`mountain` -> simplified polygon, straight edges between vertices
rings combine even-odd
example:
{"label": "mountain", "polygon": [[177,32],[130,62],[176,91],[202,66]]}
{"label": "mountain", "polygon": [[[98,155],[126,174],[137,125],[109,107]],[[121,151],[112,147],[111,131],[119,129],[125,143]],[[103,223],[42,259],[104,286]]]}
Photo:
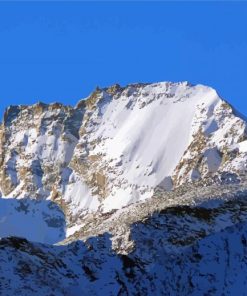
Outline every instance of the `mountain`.
{"label": "mountain", "polygon": [[[239,291],[238,295],[245,295],[247,277],[237,275],[246,269],[246,209],[247,131],[245,118],[218,95],[214,89],[201,85],[192,85],[187,82],[176,83],[162,82],[151,84],[132,84],[122,87],[117,84],[107,88],[97,88],[89,97],[78,102],[75,107],[65,106],[59,103],[50,104],[38,103],[31,106],[11,106],[6,110],[0,129],[0,188],[1,192],[0,225],[1,283],[0,292],[6,295],[83,295],[138,295],[230,295],[234,295],[234,291]],[[15,285],[11,286],[9,281],[14,281]]]}

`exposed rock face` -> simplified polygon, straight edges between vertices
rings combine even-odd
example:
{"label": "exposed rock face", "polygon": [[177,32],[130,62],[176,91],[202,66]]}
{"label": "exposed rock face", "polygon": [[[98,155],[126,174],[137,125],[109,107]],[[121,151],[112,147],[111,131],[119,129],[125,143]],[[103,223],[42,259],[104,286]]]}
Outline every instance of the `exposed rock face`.
{"label": "exposed rock face", "polygon": [[[23,236],[38,243],[71,243],[67,246],[43,245],[16,238],[0,240],[0,260],[8,263],[8,258],[13,258],[13,265],[1,265],[3,275],[0,293],[9,289],[9,294],[38,295],[41,290],[44,295],[219,295],[223,290],[226,295],[232,295],[237,272],[242,272],[246,267],[245,261],[241,264],[246,255],[246,208],[247,132],[245,119],[240,115],[212,89],[203,85],[192,86],[186,82],[180,83],[163,82],[152,84],[134,84],[123,87],[116,85],[101,89],[97,88],[87,99],[80,101],[74,108],[57,103],[49,104],[38,103],[32,106],[11,106],[5,112],[3,122],[0,126],[0,189],[6,213],[0,210],[0,236],[8,235],[3,230],[4,221],[19,221],[20,216],[31,224],[36,216],[44,220],[42,236],[28,236],[28,228],[24,231],[14,227],[9,235]],[[231,271],[222,277],[220,266],[230,266]],[[8,275],[14,276],[17,283],[15,287],[10,288]],[[247,280],[241,277],[239,284],[244,290]],[[232,244],[233,231],[238,250]],[[15,220],[8,219],[7,215],[17,215]],[[207,269],[207,259],[210,263],[213,271]],[[65,219],[68,228],[65,234]],[[86,242],[74,242],[79,239]],[[235,261],[232,266],[229,260]]]}

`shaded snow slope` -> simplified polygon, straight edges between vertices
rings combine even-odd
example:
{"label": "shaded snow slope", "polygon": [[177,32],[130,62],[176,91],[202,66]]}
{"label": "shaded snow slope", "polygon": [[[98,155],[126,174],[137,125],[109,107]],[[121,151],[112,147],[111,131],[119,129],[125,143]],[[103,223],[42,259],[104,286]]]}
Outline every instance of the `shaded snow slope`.
{"label": "shaded snow slope", "polygon": [[[131,236],[135,244],[135,250],[125,255],[118,254],[113,251],[111,245],[111,238],[108,233],[88,239],[85,243],[77,241],[67,246],[51,246],[31,243],[23,239],[11,238],[0,240],[0,268],[1,278],[0,293],[7,296],[18,295],[67,295],[71,296],[88,295],[195,295],[246,295],[247,283],[246,279],[247,231],[246,198],[226,203],[217,209],[209,209],[185,207],[175,207],[156,213],[147,219],[132,226]],[[236,224],[236,214],[239,218]]]}
{"label": "shaded snow slope", "polygon": [[27,199],[23,199],[19,200],[15,199],[6,199],[0,198],[0,238],[10,236],[15,236],[24,237],[32,241],[51,244],[57,243],[65,238],[65,219],[64,214],[55,203],[48,201],[38,201]]}

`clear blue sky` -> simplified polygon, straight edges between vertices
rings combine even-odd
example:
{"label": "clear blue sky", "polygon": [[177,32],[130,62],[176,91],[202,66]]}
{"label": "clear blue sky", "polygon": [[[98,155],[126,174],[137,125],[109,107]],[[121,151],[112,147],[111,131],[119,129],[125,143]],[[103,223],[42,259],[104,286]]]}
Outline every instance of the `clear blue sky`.
{"label": "clear blue sky", "polygon": [[187,80],[193,83],[201,83],[215,87],[220,94],[239,109],[242,113],[247,114],[247,2],[110,2],[0,2],[0,109],[1,117],[5,106],[12,104],[29,104],[38,101],[50,102],[59,101],[69,104],[74,104],[81,98],[85,97],[98,85],[103,87],[117,82],[123,85],[134,82],[179,81]]}

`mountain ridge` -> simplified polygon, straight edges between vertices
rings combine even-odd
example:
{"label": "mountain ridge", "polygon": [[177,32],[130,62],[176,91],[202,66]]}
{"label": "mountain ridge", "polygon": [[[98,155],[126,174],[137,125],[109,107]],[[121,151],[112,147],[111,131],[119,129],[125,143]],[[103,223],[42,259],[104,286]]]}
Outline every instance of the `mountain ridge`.
{"label": "mountain ridge", "polygon": [[242,118],[235,116],[232,107],[218,96],[212,88],[201,85],[192,85],[187,82],[175,83],[163,82],[150,84],[132,84],[122,87],[117,84],[103,89],[97,88],[86,100],[80,100],[75,107],[65,106],[59,103],[46,104],[40,103],[30,106],[10,107],[5,114],[4,122],[1,126],[1,144],[0,185],[3,196],[18,197],[47,198],[58,203],[63,208],[74,203],[71,210],[72,216],[77,215],[77,209],[94,211],[100,208],[106,212],[152,196],[156,187],[161,187],[167,191],[186,182],[194,181],[221,171],[236,173],[244,170],[245,154],[246,125]]}
{"label": "mountain ridge", "polygon": [[202,85],[192,85],[187,82],[178,83],[162,82],[150,84],[133,84],[122,87],[117,84],[107,88],[97,89],[85,100],[81,100],[73,107],[58,103],[46,104],[40,102],[30,106],[13,106],[7,109],[0,127],[0,272],[0,293],[7,296],[18,295],[103,295],[207,295],[233,295],[238,288],[238,295],[246,295],[247,282],[245,277],[247,246],[246,228],[247,224],[246,204],[247,188],[247,123],[232,106],[218,96],[217,91]]}

